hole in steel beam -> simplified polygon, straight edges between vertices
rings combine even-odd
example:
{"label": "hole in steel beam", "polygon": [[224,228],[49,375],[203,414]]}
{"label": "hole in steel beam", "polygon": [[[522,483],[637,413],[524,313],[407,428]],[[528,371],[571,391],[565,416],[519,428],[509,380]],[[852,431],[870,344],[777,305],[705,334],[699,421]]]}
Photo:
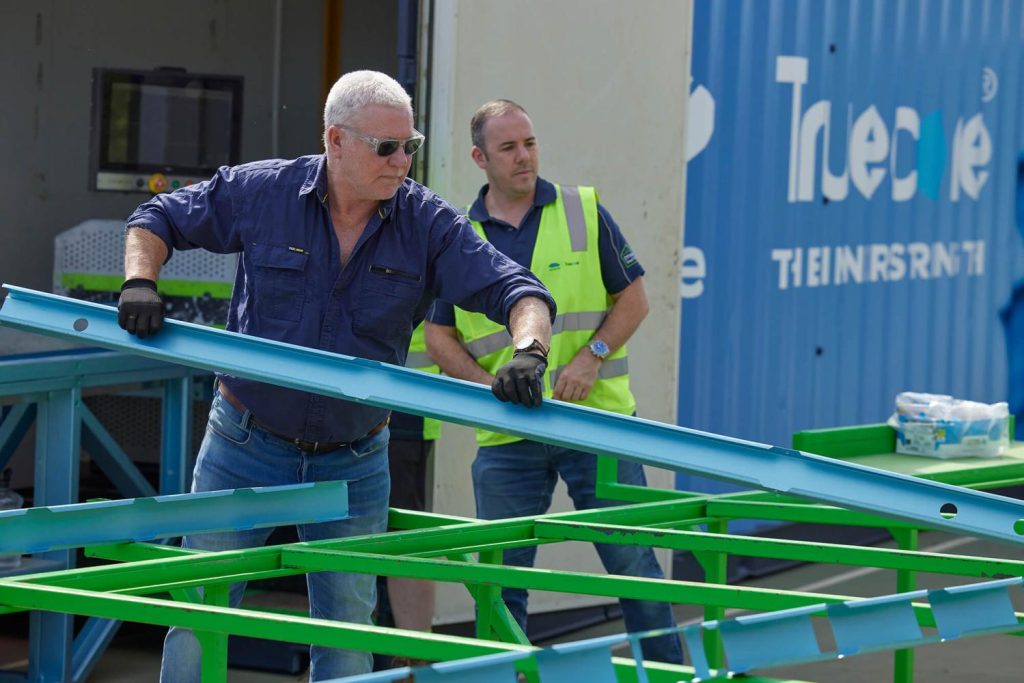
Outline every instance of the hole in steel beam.
{"label": "hole in steel beam", "polygon": [[89,325],[88,320],[84,318],[79,318],[74,322],[73,327],[75,331],[80,332],[84,331]]}
{"label": "hole in steel beam", "polygon": [[1016,533],[1020,535],[1024,536],[1024,518],[1016,521],[1013,528]]}
{"label": "hole in steel beam", "polygon": [[950,503],[946,503],[941,506],[940,510],[940,514],[946,519],[950,519],[954,518],[958,514],[958,510],[955,504]]}

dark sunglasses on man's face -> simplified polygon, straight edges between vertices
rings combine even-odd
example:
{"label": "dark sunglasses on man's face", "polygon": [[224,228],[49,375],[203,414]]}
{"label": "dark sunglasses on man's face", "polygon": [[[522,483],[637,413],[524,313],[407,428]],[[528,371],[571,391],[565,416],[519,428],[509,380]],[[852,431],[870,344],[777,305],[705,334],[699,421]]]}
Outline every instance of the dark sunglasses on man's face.
{"label": "dark sunglasses on man's face", "polygon": [[416,153],[425,141],[424,135],[414,130],[414,135],[403,140],[393,139],[381,139],[364,134],[348,126],[341,125],[340,127],[369,145],[378,156],[389,157],[401,148],[406,155],[410,156]]}

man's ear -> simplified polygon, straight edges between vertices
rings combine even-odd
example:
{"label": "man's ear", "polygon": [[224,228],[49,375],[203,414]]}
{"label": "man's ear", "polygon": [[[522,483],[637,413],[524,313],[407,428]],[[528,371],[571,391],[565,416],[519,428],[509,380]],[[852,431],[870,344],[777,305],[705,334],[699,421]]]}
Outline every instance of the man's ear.
{"label": "man's ear", "polygon": [[337,126],[333,125],[328,128],[327,137],[328,145],[336,148],[340,146],[341,134],[341,129]]}
{"label": "man's ear", "polygon": [[488,161],[486,153],[478,146],[474,145],[471,150],[471,157],[479,168],[484,169]]}

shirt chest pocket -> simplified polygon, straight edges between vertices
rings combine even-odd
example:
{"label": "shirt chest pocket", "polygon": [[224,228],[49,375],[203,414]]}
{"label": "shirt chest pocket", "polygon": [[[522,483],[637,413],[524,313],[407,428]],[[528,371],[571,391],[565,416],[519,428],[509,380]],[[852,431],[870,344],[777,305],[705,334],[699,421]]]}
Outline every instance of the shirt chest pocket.
{"label": "shirt chest pocket", "polygon": [[418,274],[381,265],[372,265],[360,286],[360,290],[355,300],[355,309],[353,313],[353,330],[361,336],[379,339],[393,346],[411,335],[413,315],[423,293],[423,277]]}
{"label": "shirt chest pocket", "polygon": [[253,268],[251,275],[256,308],[261,316],[276,319],[290,321],[299,321],[302,315],[306,294],[308,253],[285,246],[261,244],[253,244],[248,251]]}

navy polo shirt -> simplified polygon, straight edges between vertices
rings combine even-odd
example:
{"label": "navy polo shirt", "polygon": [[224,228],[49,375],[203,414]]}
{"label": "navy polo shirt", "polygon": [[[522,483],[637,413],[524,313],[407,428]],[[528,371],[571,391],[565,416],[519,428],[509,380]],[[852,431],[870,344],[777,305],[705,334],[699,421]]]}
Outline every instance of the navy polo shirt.
{"label": "navy polo shirt", "polygon": [[[412,330],[423,318],[435,297],[442,297],[506,325],[511,305],[526,295],[547,300],[554,316],[554,301],[535,277],[479,238],[458,210],[427,188],[407,178],[391,200],[384,201],[368,223],[343,269],[327,201],[328,188],[325,155],[313,155],[291,160],[269,160],[220,169],[212,179],[149,199],[130,216],[126,225],[147,228],[163,239],[169,250],[203,248],[216,253],[240,253],[227,324],[228,330],[336,353],[404,365]],[[255,417],[273,431],[309,441],[353,441],[387,417],[388,410],[222,375],[221,380]]]}
{"label": "navy polo shirt", "polygon": [[[488,241],[504,254],[523,267],[530,268],[538,234],[543,208],[557,200],[557,191],[554,184],[538,177],[533,205],[523,218],[521,224],[517,227],[490,216],[483,200],[490,186],[484,184],[469,211],[469,218],[482,224]],[[636,279],[645,273],[610,213],[599,203],[598,208],[598,244],[602,280],[606,290],[613,295],[620,292]],[[455,317],[453,305],[439,299],[427,316],[431,323],[448,326],[455,326]]]}

